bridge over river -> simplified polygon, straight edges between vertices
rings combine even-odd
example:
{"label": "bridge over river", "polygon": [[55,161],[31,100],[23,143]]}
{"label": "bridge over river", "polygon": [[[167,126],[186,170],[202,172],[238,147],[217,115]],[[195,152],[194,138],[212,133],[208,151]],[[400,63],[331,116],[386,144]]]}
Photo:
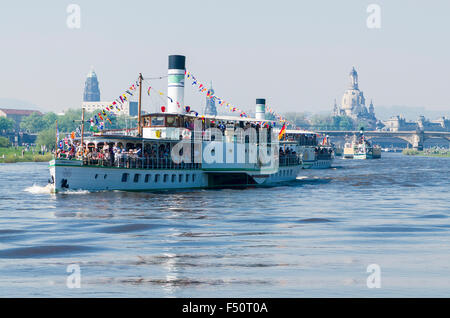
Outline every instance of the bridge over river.
{"label": "bridge over river", "polygon": [[[419,150],[423,150],[424,141],[431,138],[442,138],[450,141],[450,132],[428,131],[400,131],[396,132],[386,131],[365,131],[364,135],[367,139],[378,138],[398,138],[404,140],[410,144],[411,144],[413,148]],[[352,136],[361,132],[359,131],[317,131],[320,133],[327,135],[331,137],[341,137]]]}

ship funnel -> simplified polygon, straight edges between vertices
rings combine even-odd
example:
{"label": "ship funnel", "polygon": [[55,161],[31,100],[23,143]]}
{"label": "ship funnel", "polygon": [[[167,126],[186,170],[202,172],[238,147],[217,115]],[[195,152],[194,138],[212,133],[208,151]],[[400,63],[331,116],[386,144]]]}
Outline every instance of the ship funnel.
{"label": "ship funnel", "polygon": [[186,57],[181,55],[170,55],[168,61],[168,89],[167,94],[168,98],[168,102],[167,113],[176,113],[183,114],[185,113],[184,100],[184,94],[185,72],[185,61]]}
{"label": "ship funnel", "polygon": [[264,120],[266,119],[265,115],[266,101],[265,99],[256,99],[256,105],[255,118],[259,120]]}

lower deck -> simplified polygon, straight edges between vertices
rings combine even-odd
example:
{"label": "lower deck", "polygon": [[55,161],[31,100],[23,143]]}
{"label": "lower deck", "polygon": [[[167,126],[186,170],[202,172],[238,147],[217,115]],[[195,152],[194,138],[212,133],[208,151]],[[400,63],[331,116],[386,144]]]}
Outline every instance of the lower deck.
{"label": "lower deck", "polygon": [[276,183],[293,180],[296,178],[301,168],[301,165],[279,167],[277,173],[266,174],[255,171],[213,172],[200,169],[137,169],[126,168],[73,165],[66,161],[66,164],[50,164],[51,183],[53,183],[55,192],[70,190],[109,191],[113,190],[134,191],[168,190],[183,189],[208,188],[236,186],[269,185]]}

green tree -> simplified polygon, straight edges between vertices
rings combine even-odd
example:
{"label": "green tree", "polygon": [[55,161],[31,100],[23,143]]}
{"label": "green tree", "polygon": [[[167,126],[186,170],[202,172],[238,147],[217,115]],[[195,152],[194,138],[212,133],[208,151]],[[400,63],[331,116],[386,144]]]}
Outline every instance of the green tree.
{"label": "green tree", "polygon": [[60,116],[59,115],[57,119],[58,121],[58,130],[61,132],[66,132],[66,133],[74,131],[80,124],[81,116],[81,109],[70,109],[66,111],[64,115]]}
{"label": "green tree", "polygon": [[58,118],[58,117],[55,113],[51,112],[47,113],[42,117],[42,119],[45,124],[46,129],[50,128],[54,128],[55,127],[55,123]]}
{"label": "green tree", "polygon": [[40,132],[39,133],[36,140],[36,144],[40,146],[43,145],[47,146],[47,149],[52,149],[55,147],[56,139],[56,133],[54,129],[50,128],[51,129],[47,129]]}
{"label": "green tree", "polygon": [[309,128],[311,124],[307,117],[307,114],[303,112],[289,112],[285,114],[284,113],[285,118],[289,121],[296,125],[296,126],[304,129],[308,129]]}
{"label": "green tree", "polygon": [[353,130],[354,128],[354,123],[352,119],[350,117],[346,116],[340,116],[340,118],[339,125],[337,130]]}
{"label": "green tree", "polygon": [[0,147],[9,147],[10,143],[9,139],[5,137],[0,137]]}
{"label": "green tree", "polygon": [[357,125],[357,129],[359,130],[363,130],[366,131],[369,126],[367,122],[365,121],[359,121]]}
{"label": "green tree", "polygon": [[4,117],[0,117],[0,131],[8,131],[13,129],[15,125],[15,121],[11,119]]}
{"label": "green tree", "polygon": [[317,115],[313,115],[311,121],[312,125],[311,125],[313,129],[320,130],[334,130],[335,128],[335,123],[333,117],[329,115],[321,115],[315,114]]}
{"label": "green tree", "polygon": [[21,129],[26,130],[32,132],[38,132],[42,130],[47,128],[44,121],[43,120],[43,116],[37,113],[33,113],[28,116],[22,119],[20,126]]}

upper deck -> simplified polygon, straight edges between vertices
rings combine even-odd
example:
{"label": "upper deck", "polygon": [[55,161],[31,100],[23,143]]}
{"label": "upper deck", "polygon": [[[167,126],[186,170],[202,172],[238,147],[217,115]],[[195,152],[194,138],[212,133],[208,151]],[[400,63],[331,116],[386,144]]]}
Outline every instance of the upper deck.
{"label": "upper deck", "polygon": [[[191,138],[192,131],[196,130],[195,122],[202,124],[197,127],[203,131],[207,131],[210,128],[218,128],[222,131],[224,135],[230,135],[230,132],[234,132],[237,128],[246,129],[251,127],[258,129],[264,126],[272,130],[276,131],[280,129],[277,125],[276,121],[267,120],[263,121],[254,118],[230,116],[197,116],[193,114],[152,113],[152,114],[143,115],[141,120],[143,135],[144,138],[178,140]],[[208,133],[202,135],[202,139],[208,138]]]}

